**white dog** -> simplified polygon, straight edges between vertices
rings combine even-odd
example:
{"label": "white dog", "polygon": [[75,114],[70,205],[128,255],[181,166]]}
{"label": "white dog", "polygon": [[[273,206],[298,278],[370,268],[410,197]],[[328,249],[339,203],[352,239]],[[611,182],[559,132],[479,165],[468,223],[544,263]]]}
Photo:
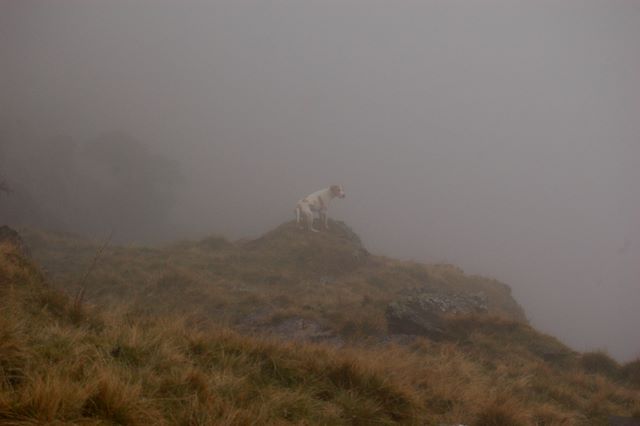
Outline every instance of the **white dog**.
{"label": "white dog", "polygon": [[321,221],[324,225],[325,229],[328,229],[328,219],[327,212],[329,203],[334,197],[345,198],[346,195],[343,189],[340,185],[333,185],[328,188],[317,191],[298,201],[295,211],[296,213],[296,220],[299,226],[303,229],[303,225],[301,221],[301,215],[303,215],[310,230],[314,232],[319,232],[313,226],[314,213],[318,213]]}

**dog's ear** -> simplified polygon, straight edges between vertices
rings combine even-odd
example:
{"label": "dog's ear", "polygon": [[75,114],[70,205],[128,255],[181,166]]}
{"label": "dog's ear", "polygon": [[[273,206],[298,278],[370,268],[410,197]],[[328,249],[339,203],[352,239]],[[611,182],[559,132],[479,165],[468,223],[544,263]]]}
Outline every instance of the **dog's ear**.
{"label": "dog's ear", "polygon": [[341,189],[339,185],[331,185],[330,188],[331,192],[336,195],[340,193],[341,191]]}

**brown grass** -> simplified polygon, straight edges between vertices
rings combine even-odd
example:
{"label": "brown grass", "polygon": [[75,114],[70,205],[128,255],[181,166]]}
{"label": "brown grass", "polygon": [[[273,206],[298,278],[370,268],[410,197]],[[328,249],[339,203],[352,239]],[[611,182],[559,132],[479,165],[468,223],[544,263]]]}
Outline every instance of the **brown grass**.
{"label": "brown grass", "polygon": [[629,362],[622,366],[621,373],[625,380],[631,384],[635,387],[640,389],[640,359],[636,359],[636,360]]}
{"label": "brown grass", "polygon": [[614,360],[604,351],[596,351],[594,352],[588,352],[581,355],[580,360],[580,364],[587,373],[604,375],[614,380],[619,378],[621,373],[619,364]]}
{"label": "brown grass", "polygon": [[[119,305],[123,299],[132,302],[141,310],[148,313],[182,313],[199,311],[216,323],[235,324],[256,311],[304,312],[305,317],[321,322],[338,334],[344,333],[351,338],[386,334],[385,307],[410,289],[427,288],[435,290],[483,292],[489,296],[491,313],[522,321],[524,317],[522,310],[512,298],[508,287],[494,280],[465,275],[463,271],[451,265],[424,265],[413,262],[403,262],[368,254],[358,242],[347,238],[339,226],[333,222],[331,232],[315,234],[301,232],[291,223],[287,223],[256,240],[236,245],[216,236],[193,242],[184,242],[157,248],[131,247],[109,247],[100,255],[100,261],[93,269],[86,291],[89,300],[100,305]],[[77,239],[71,236],[26,230],[25,235],[36,259],[44,265],[56,286],[74,294],[75,289],[69,287],[91,266],[101,243]]]}
{"label": "brown grass", "polygon": [[[179,252],[117,248],[104,252],[111,272],[98,265],[89,285],[95,301],[113,300],[110,311],[101,313],[85,303],[78,314],[67,297],[48,286],[38,268],[5,245],[0,245],[0,424],[33,424],[44,423],[237,425],[252,424],[363,424],[570,425],[599,424],[609,415],[632,415],[639,411],[640,392],[599,371],[585,372],[584,359],[551,337],[542,335],[527,325],[506,317],[458,318],[450,320],[451,340],[437,343],[421,338],[402,344],[370,342],[365,337],[384,333],[384,303],[400,290],[425,279],[437,286],[450,279],[455,286],[494,285],[465,275],[454,267],[438,266],[428,270],[378,257],[361,266],[339,263],[340,276],[322,281],[291,268],[275,269],[260,261],[242,273],[247,280],[238,279],[238,258],[268,256],[255,245],[248,254],[214,241]],[[272,308],[263,320],[276,322],[288,317],[305,317],[338,329],[352,327],[342,348],[305,342],[285,342],[257,336],[246,336],[215,323],[217,309],[250,312],[250,303]],[[203,310],[211,309],[207,316],[161,304],[169,296],[186,298]],[[65,258],[67,250],[90,251],[65,240],[55,243],[51,256]],[[129,305],[122,304],[112,291],[102,293],[112,278],[117,292],[135,296]],[[159,302],[146,310],[141,309],[140,300]],[[271,248],[284,242],[261,242]],[[296,264],[286,258],[270,261]],[[208,306],[194,303],[204,297]],[[390,285],[395,278],[406,284]],[[273,278],[260,281],[260,274]]]}

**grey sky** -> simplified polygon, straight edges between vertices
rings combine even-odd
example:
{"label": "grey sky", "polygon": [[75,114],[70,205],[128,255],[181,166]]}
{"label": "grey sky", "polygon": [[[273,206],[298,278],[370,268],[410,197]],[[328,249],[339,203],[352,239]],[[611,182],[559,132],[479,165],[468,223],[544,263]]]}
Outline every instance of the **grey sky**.
{"label": "grey sky", "polygon": [[405,258],[456,263],[469,272],[492,276],[509,283],[536,327],[556,335],[579,350],[601,348],[624,360],[640,356],[640,193],[640,2],[634,1],[196,1],[0,1],[0,123],[4,137],[48,143],[58,134],[83,142],[112,131],[125,131],[182,165],[185,187],[173,211],[177,236],[219,232],[232,237],[254,236],[292,217],[297,198],[332,183],[342,183],[349,197],[332,205],[331,215],[346,220],[375,252]]}

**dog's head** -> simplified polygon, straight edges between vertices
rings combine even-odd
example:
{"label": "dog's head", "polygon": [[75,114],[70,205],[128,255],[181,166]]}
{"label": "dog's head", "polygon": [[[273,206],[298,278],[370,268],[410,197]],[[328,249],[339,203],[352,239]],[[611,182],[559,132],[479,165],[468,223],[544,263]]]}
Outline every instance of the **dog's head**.
{"label": "dog's head", "polygon": [[347,196],[346,195],[341,185],[332,185],[330,188],[330,190],[333,196],[336,197],[340,198],[344,198]]}

